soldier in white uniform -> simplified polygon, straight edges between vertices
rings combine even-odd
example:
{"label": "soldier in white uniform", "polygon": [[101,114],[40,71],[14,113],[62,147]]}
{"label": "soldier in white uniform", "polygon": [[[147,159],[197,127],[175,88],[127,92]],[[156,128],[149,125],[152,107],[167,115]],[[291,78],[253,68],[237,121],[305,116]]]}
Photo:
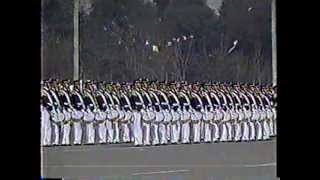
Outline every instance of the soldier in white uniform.
{"label": "soldier in white uniform", "polygon": [[55,145],[59,145],[60,140],[60,136],[61,124],[64,118],[64,116],[62,112],[61,113],[61,108],[58,97],[53,89],[50,90],[50,94],[53,98],[51,99],[54,99],[53,106],[53,107],[50,113],[51,118],[52,122],[52,124],[54,131],[54,138],[52,144]]}
{"label": "soldier in white uniform", "polygon": [[[42,142],[41,140],[42,145],[46,146],[50,146],[51,144],[51,119],[50,112],[53,108],[53,103],[51,98],[47,91],[42,91],[41,101],[40,105],[41,115],[41,132]],[[47,93],[47,95],[44,94]]]}
{"label": "soldier in white uniform", "polygon": [[85,106],[82,97],[79,92],[79,89],[75,88],[72,86],[70,86],[71,97],[71,101],[73,109],[73,110],[71,113],[71,117],[73,128],[74,135],[74,139],[73,144],[76,145],[81,145],[82,139],[82,125],[81,125],[83,118],[84,114],[84,110]]}

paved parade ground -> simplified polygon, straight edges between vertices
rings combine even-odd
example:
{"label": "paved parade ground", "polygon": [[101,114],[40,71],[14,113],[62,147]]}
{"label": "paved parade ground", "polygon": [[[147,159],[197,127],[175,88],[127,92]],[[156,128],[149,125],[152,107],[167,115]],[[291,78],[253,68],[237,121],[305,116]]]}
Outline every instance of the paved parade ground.
{"label": "paved parade ground", "polygon": [[64,177],[65,180],[86,180],[84,179],[103,180],[116,179],[127,180],[131,179],[136,180],[156,179],[163,180],[205,179],[216,180],[222,179],[235,180],[245,179],[246,180],[263,180],[276,179],[276,139],[267,141],[247,142],[233,143],[235,142],[207,144],[168,145],[164,146],[133,147],[129,144],[72,146],[46,147],[43,148],[43,164],[42,172],[45,177]]}

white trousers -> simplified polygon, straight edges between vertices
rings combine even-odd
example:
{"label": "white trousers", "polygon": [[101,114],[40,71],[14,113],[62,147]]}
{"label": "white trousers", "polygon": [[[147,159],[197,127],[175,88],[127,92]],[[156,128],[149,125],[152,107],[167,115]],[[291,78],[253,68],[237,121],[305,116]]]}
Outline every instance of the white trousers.
{"label": "white trousers", "polygon": [[181,129],[182,133],[181,131],[182,135],[182,143],[189,143],[190,141],[190,125],[189,123],[191,122],[186,122],[188,123],[182,123]]}
{"label": "white trousers", "polygon": [[264,120],[263,123],[263,139],[265,140],[270,139],[270,128],[267,122],[267,120]]}
{"label": "white trousers", "polygon": [[171,136],[171,128],[172,124],[171,123],[167,123],[169,124],[166,124],[166,136],[167,142],[170,142]]}
{"label": "white trousers", "polygon": [[206,123],[203,122],[204,126],[204,141],[207,142],[211,142],[212,139],[211,132],[212,131],[209,123],[210,122]]}
{"label": "white trousers", "polygon": [[65,145],[69,145],[70,143],[70,130],[71,126],[70,128],[70,123],[65,123],[67,124],[63,124],[62,129],[63,127],[63,131],[62,144]]}
{"label": "white trousers", "polygon": [[277,134],[277,124],[276,120],[273,120],[273,130],[275,137]]}
{"label": "white trousers", "polygon": [[241,140],[244,141],[249,141],[250,132],[248,122],[244,122],[242,123],[243,127],[243,134]]}
{"label": "white trousers", "polygon": [[200,125],[201,121],[199,121],[195,123],[193,122],[192,121],[193,129],[192,127],[193,131],[193,142],[197,142],[196,143],[200,142],[200,133],[201,123]]}
{"label": "white trousers", "polygon": [[223,123],[221,126],[221,136],[220,141],[223,142],[227,141],[228,139],[228,131],[226,123]]}
{"label": "white trousers", "polygon": [[134,145],[143,145],[143,133],[142,128],[140,124],[140,120],[134,120],[138,122],[134,122]]}
{"label": "white trousers", "polygon": [[53,124],[54,132],[54,136],[53,145],[59,145],[59,140],[60,136],[58,135],[60,135],[59,131],[60,133],[59,126],[55,123],[51,123]]}
{"label": "white trousers", "polygon": [[249,140],[255,140],[256,136],[256,133],[254,123],[251,121],[247,122],[249,123],[250,131],[250,136]]}
{"label": "white trousers", "polygon": [[212,139],[213,142],[217,142],[219,140],[220,136],[220,129],[217,123],[213,123],[212,126],[212,133],[213,131],[212,136],[213,136]]}
{"label": "white trousers", "polygon": [[44,121],[42,124],[42,130],[41,135],[42,139],[41,143],[42,141],[42,145],[51,145],[51,127],[49,119],[45,120]]}
{"label": "white trousers", "polygon": [[107,142],[109,143],[113,143],[114,137],[114,131],[111,120],[106,120],[107,135]]}
{"label": "white trousers", "polygon": [[87,144],[94,144],[95,142],[95,131],[94,127],[93,122],[89,123],[86,123],[86,128],[87,142],[86,140]]}
{"label": "white trousers", "polygon": [[235,125],[235,135],[234,140],[236,141],[240,141],[241,139],[242,134],[240,133],[242,133],[241,130],[241,126],[240,122],[236,122]]}
{"label": "white trousers", "polygon": [[228,133],[228,138],[227,139],[228,141],[232,141],[233,137],[232,130],[233,132],[233,128],[230,122],[226,122],[227,129]]}
{"label": "white trousers", "polygon": [[168,142],[167,138],[167,134],[166,129],[167,131],[166,125],[162,123],[160,123],[159,126],[159,132],[160,144],[167,144]]}
{"label": "white trousers", "polygon": [[74,131],[74,144],[81,144],[82,136],[82,130],[81,123],[79,122],[75,122],[73,123]]}
{"label": "white trousers", "polygon": [[160,142],[159,141],[158,128],[159,128],[158,124],[154,123],[151,124],[152,128],[152,144],[155,145],[159,144]]}
{"label": "white trousers", "polygon": [[173,143],[178,143],[179,139],[179,133],[180,135],[178,122],[176,123],[171,124],[171,135],[172,135],[170,140],[172,144]]}
{"label": "white trousers", "polygon": [[106,122],[104,121],[103,123],[99,123],[98,126],[99,139],[99,143],[106,143],[107,139],[106,141],[107,138],[106,137],[106,130],[107,132],[106,126]]}
{"label": "white trousers", "polygon": [[269,127],[270,131],[270,136],[275,136],[274,129],[274,125],[273,120],[268,119],[268,123],[270,128]]}
{"label": "white trousers", "polygon": [[143,144],[145,145],[149,145],[151,144],[150,139],[150,125],[151,127],[150,123],[146,123],[144,122],[142,123],[144,131],[143,135],[144,133],[143,140]]}
{"label": "white trousers", "polygon": [[130,123],[130,128],[129,126],[130,132],[130,142],[132,142],[133,144],[134,140],[134,128],[132,123]]}
{"label": "white trousers", "polygon": [[263,136],[263,131],[262,126],[260,121],[257,121],[256,124],[256,130],[257,138],[256,136],[257,140],[262,140]]}
{"label": "white trousers", "polygon": [[205,139],[205,124],[201,119],[200,124],[200,139],[203,140]]}
{"label": "white trousers", "polygon": [[121,124],[122,132],[122,140],[125,144],[126,143],[130,142],[130,133],[129,124],[127,123],[123,123]]}
{"label": "white trousers", "polygon": [[119,129],[120,131],[119,126],[119,121],[114,121],[113,123],[113,127],[115,134],[114,133],[114,138],[113,143],[119,143],[120,141],[120,133]]}

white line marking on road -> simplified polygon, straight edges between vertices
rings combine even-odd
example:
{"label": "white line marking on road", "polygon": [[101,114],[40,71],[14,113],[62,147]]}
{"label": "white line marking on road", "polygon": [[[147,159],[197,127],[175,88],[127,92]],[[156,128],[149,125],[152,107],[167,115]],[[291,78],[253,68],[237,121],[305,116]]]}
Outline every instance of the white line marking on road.
{"label": "white line marking on road", "polygon": [[274,161],[273,163],[253,164],[223,164],[218,164],[214,165],[206,164],[208,165],[202,164],[204,165],[199,164],[193,165],[182,165],[184,164],[178,165],[173,165],[175,164],[169,165],[45,165],[45,167],[57,168],[61,167],[62,168],[135,168],[139,167],[142,168],[167,167],[187,167],[191,168],[196,167],[207,167],[220,168],[224,167],[243,168],[248,168],[265,167],[276,166],[276,164]]}
{"label": "white line marking on road", "polygon": [[134,173],[132,175],[134,176],[139,175],[143,175],[158,174],[162,174],[173,173],[184,172],[188,172],[191,170],[174,170],[170,171],[163,171],[149,172]]}

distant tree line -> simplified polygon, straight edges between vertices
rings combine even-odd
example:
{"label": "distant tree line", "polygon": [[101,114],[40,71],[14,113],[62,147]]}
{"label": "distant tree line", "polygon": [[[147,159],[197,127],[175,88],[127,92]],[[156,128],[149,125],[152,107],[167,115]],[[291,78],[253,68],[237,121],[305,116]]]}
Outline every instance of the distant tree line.
{"label": "distant tree line", "polygon": [[[204,0],[159,0],[155,3],[146,3],[142,0],[91,0],[92,6],[90,13],[80,13],[80,63],[81,78],[112,81],[130,81],[142,77],[159,80],[218,81],[271,83],[272,79],[271,70],[272,45],[271,40],[271,0],[224,0],[219,15],[207,6]],[[45,30],[44,63],[44,78],[51,78],[72,79],[73,33],[73,1],[55,0],[45,0],[44,12]],[[237,39],[237,44],[232,52],[227,53]],[[154,51],[153,46],[159,48]]]}

